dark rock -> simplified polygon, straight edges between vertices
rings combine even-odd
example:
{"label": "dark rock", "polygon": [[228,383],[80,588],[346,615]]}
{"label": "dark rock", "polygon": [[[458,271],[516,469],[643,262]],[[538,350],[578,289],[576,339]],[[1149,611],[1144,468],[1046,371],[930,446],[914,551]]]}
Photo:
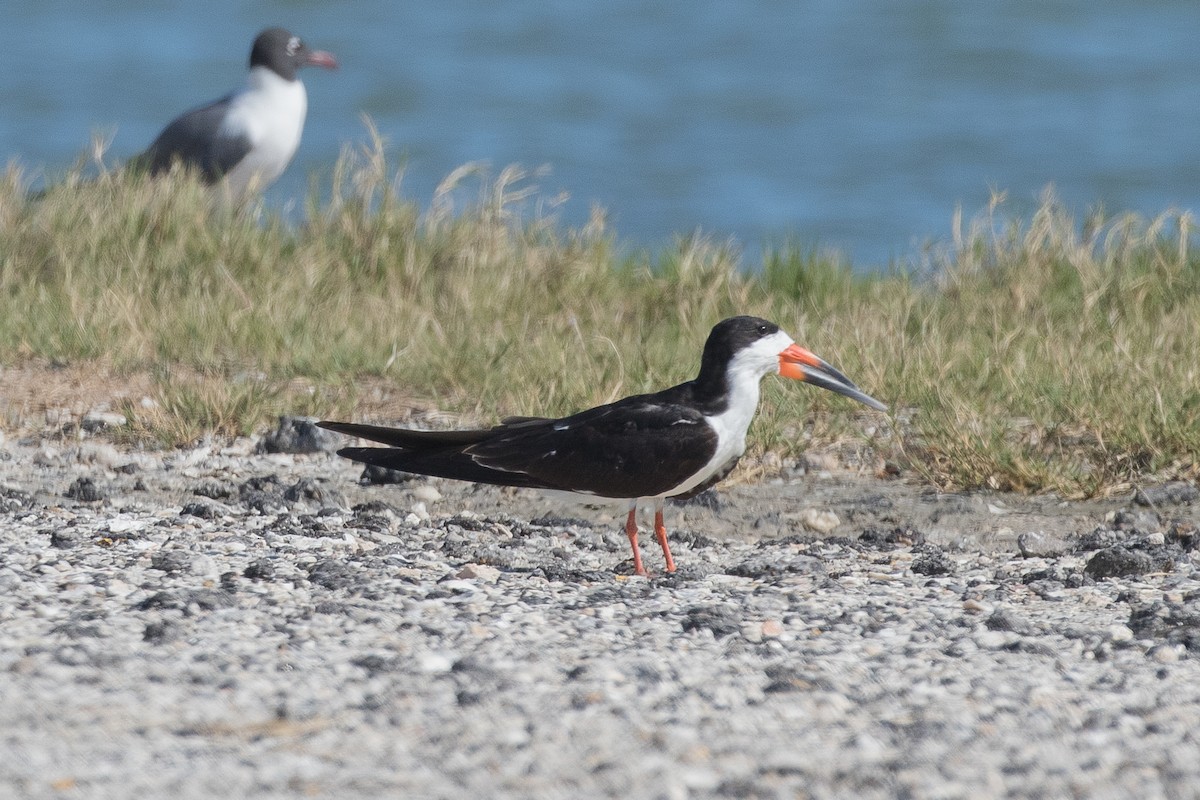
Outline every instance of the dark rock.
{"label": "dark rock", "polygon": [[1024,573],[1021,577],[1021,581],[1032,588],[1040,582],[1047,581],[1058,583],[1060,588],[1079,588],[1092,581],[1088,575],[1073,568],[1065,567],[1056,564],[1044,569]]}
{"label": "dark rock", "polygon": [[886,548],[890,549],[887,540],[887,532],[876,528],[868,528],[863,531],[858,540],[861,544],[882,549]]}
{"label": "dark rock", "polygon": [[289,502],[313,501],[322,505],[336,504],[340,505],[344,503],[340,494],[324,486],[322,481],[309,478],[302,478],[283,492],[283,499]]}
{"label": "dark rock", "polygon": [[913,561],[910,568],[914,573],[928,576],[953,574],[955,570],[955,565],[940,548],[930,545],[922,545],[922,551]]}
{"label": "dark rock", "polygon": [[30,509],[34,507],[35,503],[33,496],[17,488],[0,488],[0,513],[8,513],[10,514]]}
{"label": "dark rock", "polygon": [[241,503],[251,510],[266,515],[280,511],[285,507],[282,495],[265,492],[247,492],[241,495]]}
{"label": "dark rock", "polygon": [[325,518],[308,514],[293,515],[280,515],[271,523],[264,530],[281,535],[300,536],[311,538],[340,538],[341,534],[338,530],[334,530]]}
{"label": "dark rock", "polygon": [[353,516],[344,524],[349,528],[357,528],[390,534],[403,516],[397,509],[381,501],[370,501],[372,502],[358,504],[352,507]]}
{"label": "dark rock", "polygon": [[164,644],[177,639],[181,636],[180,625],[167,619],[146,623],[143,633],[143,640],[153,644]]}
{"label": "dark rock", "polygon": [[1157,507],[1167,505],[1176,505],[1193,502],[1200,498],[1200,492],[1195,485],[1185,482],[1170,482],[1154,486],[1141,488],[1135,493],[1134,502],[1140,505]]}
{"label": "dark rock", "polygon": [[473,515],[469,516],[452,516],[439,524],[440,528],[448,533],[467,531],[483,533],[492,533],[497,523],[503,524],[512,529],[520,526],[512,524],[513,520],[506,518],[501,519]]}
{"label": "dark rock", "polygon": [[914,546],[924,543],[925,537],[920,531],[908,526],[896,527],[886,531],[874,528],[868,528],[860,535],[858,541],[864,545],[882,550],[888,550],[904,546]]}
{"label": "dark rock", "polygon": [[1119,545],[1123,543],[1130,538],[1130,533],[1100,526],[1089,533],[1084,535],[1077,544],[1075,549],[1079,552],[1094,551]]}
{"label": "dark rock", "polygon": [[576,527],[589,528],[595,527],[592,522],[580,518],[559,516],[550,513],[546,513],[541,516],[530,521],[530,526],[535,526],[549,528],[572,528]]}
{"label": "dark rock", "polygon": [[192,516],[204,519],[215,519],[221,517],[223,512],[221,508],[214,503],[206,502],[191,502],[184,505],[181,509],[180,516]]}
{"label": "dark rock", "polygon": [[51,630],[52,632],[66,636],[71,639],[88,638],[100,638],[102,634],[98,625],[89,625],[81,622],[71,621],[54,626]]}
{"label": "dark rock", "polygon": [[451,673],[459,675],[467,675],[478,680],[495,678],[496,670],[485,661],[473,656],[466,656],[455,661],[451,667]]}
{"label": "dark rock", "polygon": [[356,514],[383,515],[389,514],[393,516],[402,516],[397,508],[385,502],[377,500],[373,500],[367,502],[356,504],[350,510]]}
{"label": "dark rock", "polygon": [[1036,627],[1027,620],[1008,611],[1002,610],[996,610],[985,622],[985,626],[990,630],[1011,632],[1023,635],[1032,635],[1037,633]]}
{"label": "dark rock", "polygon": [[677,588],[702,580],[715,573],[719,574],[721,570],[714,570],[705,565],[688,562],[677,566],[676,572],[664,572],[654,577],[657,585],[667,588]]}
{"label": "dark rock", "polygon": [[262,558],[252,562],[244,569],[243,574],[247,579],[265,581],[272,580],[275,576],[275,569],[274,564],[270,559]]}
{"label": "dark rock", "polygon": [[236,603],[233,595],[226,591],[214,589],[194,589],[192,590],[170,591],[158,592],[136,604],[134,608],[139,611],[152,610],[181,610],[190,615],[194,610],[207,611],[233,607]]}
{"label": "dark rock", "polygon": [[371,675],[382,673],[397,671],[400,667],[400,662],[398,658],[394,656],[385,656],[377,654],[370,654],[358,657],[351,660],[352,664],[365,670]]}
{"label": "dark rock", "polygon": [[1049,645],[1044,642],[1040,641],[1025,639],[1019,639],[1019,640],[1007,643],[1002,648],[1004,651],[1049,656],[1056,655],[1056,651]]}
{"label": "dark rock", "polygon": [[315,418],[285,416],[281,416],[276,430],[261,439],[256,450],[261,453],[285,453],[302,454],[328,452],[335,452],[344,441],[344,437],[332,431],[317,427]]}
{"label": "dark rock", "polygon": [[1091,577],[1097,579],[1111,577],[1120,577],[1145,574],[1151,572],[1164,572],[1173,570],[1175,559],[1171,552],[1172,548],[1162,547],[1142,549],[1135,549],[1119,545],[1098,551],[1086,564],[1085,571]]}
{"label": "dark rock", "polygon": [[1168,603],[1160,601],[1133,608],[1130,615],[1129,627],[1137,638],[1146,639],[1164,639],[1173,644],[1182,644],[1190,651],[1200,651],[1200,598],[1193,597],[1182,603]]}
{"label": "dark rock", "polygon": [[671,505],[682,507],[695,507],[702,508],[716,512],[721,511],[723,504],[717,492],[711,488],[700,493],[681,500],[671,500]]}
{"label": "dark rock", "polygon": [[827,572],[821,560],[813,556],[775,550],[755,555],[725,570],[725,574],[755,579],[776,578],[788,575],[823,575]]}
{"label": "dark rock", "polygon": [[239,494],[258,491],[272,492],[276,492],[280,491],[280,480],[277,474],[270,474],[250,478],[241,484],[238,489]]}
{"label": "dark rock", "polygon": [[1197,524],[1189,520],[1173,520],[1170,524],[1166,533],[1165,538],[1168,543],[1176,544],[1184,550],[1189,551],[1196,549],[1200,544],[1200,529]]}
{"label": "dark rock", "polygon": [[330,590],[346,589],[359,585],[360,579],[356,570],[343,562],[326,559],[315,564],[309,571],[309,580],[314,584]]}
{"label": "dark rock", "polygon": [[697,606],[686,610],[681,624],[684,632],[706,629],[710,630],[714,636],[718,638],[740,632],[741,626],[741,618],[728,608],[717,606]]}
{"label": "dark rock", "polygon": [[811,691],[815,689],[830,689],[829,681],[804,672],[794,667],[783,664],[774,664],[764,668],[764,673],[769,682],[764,688],[764,692],[769,694],[799,691]]}
{"label": "dark rock", "polygon": [[248,508],[263,514],[273,513],[284,509],[286,505],[277,475],[267,475],[249,479],[238,488],[238,495],[241,502]]}
{"label": "dark rock", "polygon": [[189,570],[194,560],[193,554],[180,550],[171,550],[169,551],[160,551],[154,554],[151,559],[151,567],[170,574],[184,572]]}
{"label": "dark rock", "polygon": [[72,483],[65,492],[64,496],[85,503],[99,502],[107,498],[108,492],[97,485],[91,477],[81,476]]}
{"label": "dark rock", "polygon": [[215,480],[207,480],[191,488],[191,493],[203,497],[215,500],[224,500],[234,497],[238,492],[229,484]]}
{"label": "dark rock", "polygon": [[[608,572],[572,569],[556,561],[539,565],[534,569],[530,571],[531,575],[539,577],[550,582],[584,585],[612,580],[612,573]],[[516,571],[512,566],[492,564],[501,568]],[[629,569],[628,574],[632,574],[632,561],[628,561]],[[474,563],[484,563],[477,560]]]}
{"label": "dark rock", "polygon": [[391,469],[374,465],[367,465],[360,476],[359,484],[364,486],[401,484],[411,481],[417,476],[411,473]]}
{"label": "dark rock", "polygon": [[79,532],[68,529],[61,529],[50,532],[50,542],[51,546],[62,549],[70,549],[75,547],[79,544],[83,537]]}
{"label": "dark rock", "polygon": [[783,547],[796,546],[802,549],[806,550],[819,542],[824,547],[832,546],[850,541],[844,537],[834,536],[819,539],[813,534],[809,532],[795,533],[776,538],[764,538],[757,541],[754,546],[761,550],[775,550]]}
{"label": "dark rock", "polygon": [[331,601],[320,601],[313,608],[313,612],[318,614],[339,615],[344,615],[347,611],[347,605],[343,603]]}
{"label": "dark rock", "polygon": [[377,533],[390,533],[396,520],[382,515],[376,515],[356,513],[352,518],[345,523],[346,528],[360,529]]}
{"label": "dark rock", "polygon": [[692,530],[680,530],[671,532],[670,541],[686,545],[693,550],[711,547],[717,544],[716,540]]}
{"label": "dark rock", "polygon": [[1121,509],[1114,514],[1112,525],[1118,531],[1128,531],[1141,536],[1159,531],[1161,527],[1161,518],[1155,511]]}

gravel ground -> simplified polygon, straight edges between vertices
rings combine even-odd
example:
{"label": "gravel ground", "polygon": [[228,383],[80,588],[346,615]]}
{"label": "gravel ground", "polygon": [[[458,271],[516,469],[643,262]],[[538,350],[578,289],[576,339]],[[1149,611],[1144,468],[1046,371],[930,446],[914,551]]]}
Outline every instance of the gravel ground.
{"label": "gravel ground", "polygon": [[[265,453],[262,449],[327,449],[326,439],[290,445],[271,437],[155,454],[121,450],[81,432],[75,439],[0,436],[0,794],[10,798],[415,797],[920,797],[1183,797],[1200,793],[1200,583],[1197,488],[1173,483],[1090,504],[986,494],[944,495],[911,483],[850,474],[814,457],[770,482],[732,487],[667,515],[678,573],[634,578],[618,510],[573,504],[530,493],[418,478],[391,485],[360,485],[361,468],[327,453]],[[648,569],[662,568],[652,537],[644,537]]]}

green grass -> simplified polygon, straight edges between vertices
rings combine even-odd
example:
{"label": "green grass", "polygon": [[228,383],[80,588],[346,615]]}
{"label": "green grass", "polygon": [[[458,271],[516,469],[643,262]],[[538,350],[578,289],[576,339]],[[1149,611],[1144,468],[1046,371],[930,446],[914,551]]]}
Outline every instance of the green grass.
{"label": "green grass", "polygon": [[1001,201],[970,225],[959,221],[957,239],[918,273],[857,274],[844,259],[789,243],[767,252],[761,264],[743,264],[735,249],[702,237],[685,237],[659,252],[628,252],[598,214],[582,230],[567,229],[537,210],[540,200],[529,177],[512,168],[493,178],[468,166],[449,178],[428,210],[405,201],[378,144],[340,158],[331,182],[308,198],[304,224],[288,225],[260,209],[230,210],[187,176],[151,181],[118,173],[27,201],[21,171],[11,166],[0,188],[0,361],[104,362],[121,370],[155,375],[157,407],[129,407],[135,436],[167,444],[264,429],[280,412],[356,418],[378,408],[363,383],[488,422],[508,414],[558,414],[691,378],[709,327],[725,316],[750,312],[775,320],[895,411],[879,416],[831,394],[768,378],[752,447],[794,457],[809,446],[838,443],[905,465],[937,485],[1096,495],[1135,481],[1200,473],[1200,265],[1189,216],[1073,218],[1050,196],[1029,219],[1006,218]]}

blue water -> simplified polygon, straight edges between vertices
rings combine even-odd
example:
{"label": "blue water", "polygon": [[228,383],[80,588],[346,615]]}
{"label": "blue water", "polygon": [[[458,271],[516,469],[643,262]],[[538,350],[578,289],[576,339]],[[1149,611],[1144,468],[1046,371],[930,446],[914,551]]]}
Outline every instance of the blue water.
{"label": "blue water", "polygon": [[342,145],[367,141],[360,114],[369,113],[405,168],[402,191],[425,206],[447,173],[469,160],[552,169],[539,183],[544,195],[571,195],[557,213],[565,224],[583,224],[593,203],[602,206],[621,241],[653,248],[698,229],[718,239],[734,238],[750,252],[787,240],[842,249],[860,269],[913,261],[926,243],[947,240],[956,205],[970,215],[985,207],[992,189],[1007,191],[1016,211],[1030,208],[1048,183],[1079,214],[1096,205],[1154,215],[1171,207],[1200,210],[1200,79],[1196,76],[1200,7],[1194,0],[955,0],[887,3],[845,0],[658,3],[509,0],[489,3],[342,1],[187,3],[171,11],[146,2],[46,2],[9,2],[0,16],[0,154],[33,172],[60,173],[85,150],[93,131],[111,134],[114,160],[137,153],[176,113],[239,85],[250,41],[261,26],[281,24],[341,58],[340,72],[306,71],[310,115],[298,158],[267,198],[278,207],[304,195],[312,175],[327,175]]}

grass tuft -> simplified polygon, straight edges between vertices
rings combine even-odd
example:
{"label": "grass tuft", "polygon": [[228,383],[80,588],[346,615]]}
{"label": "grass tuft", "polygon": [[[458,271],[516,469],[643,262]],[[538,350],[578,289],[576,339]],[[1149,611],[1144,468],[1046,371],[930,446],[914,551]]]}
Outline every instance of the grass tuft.
{"label": "grass tuft", "polygon": [[752,447],[794,457],[808,447],[839,445],[871,469],[887,458],[917,470],[937,485],[1096,495],[1156,476],[1195,477],[1200,470],[1200,271],[1191,216],[1171,212],[1152,219],[1093,212],[1080,223],[1049,193],[1029,219],[1007,217],[1001,196],[976,220],[957,219],[955,239],[918,273],[860,274],[843,258],[791,243],[767,250],[761,264],[744,264],[736,246],[697,234],[680,238],[661,252],[631,251],[620,244],[599,210],[581,229],[563,228],[553,217],[560,198],[542,198],[534,175],[513,167],[492,175],[480,165],[466,165],[447,178],[425,211],[405,199],[374,131],[367,146],[343,152],[328,186],[314,186],[301,224],[290,224],[258,206],[235,209],[184,173],[155,181],[110,170],[87,182],[77,172],[38,199],[29,199],[20,167],[9,166],[0,188],[0,364],[100,362],[124,375],[153,375],[153,402],[126,404],[135,437],[167,445],[264,429],[281,413],[397,419],[402,403],[424,403],[485,423],[510,414],[559,414],[691,378],[708,329],[722,317],[749,312],[774,319],[894,409],[891,416],[874,414],[833,395],[768,379]]}

